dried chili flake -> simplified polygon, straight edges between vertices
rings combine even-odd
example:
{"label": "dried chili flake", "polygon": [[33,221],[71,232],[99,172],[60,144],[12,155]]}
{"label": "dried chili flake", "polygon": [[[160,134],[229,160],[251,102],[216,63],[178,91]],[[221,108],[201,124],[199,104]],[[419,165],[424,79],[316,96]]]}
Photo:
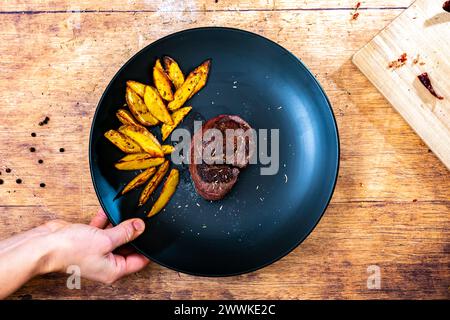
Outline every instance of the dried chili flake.
{"label": "dried chili flake", "polygon": [[446,1],[445,3],[444,1],[443,8],[444,10],[448,12],[450,12],[450,1]]}
{"label": "dried chili flake", "polygon": [[354,10],[352,14],[352,18],[350,19],[355,20],[357,20],[358,16],[359,18],[359,14],[358,10],[361,6],[361,2],[357,2],[357,3]]}
{"label": "dried chili flake", "polygon": [[433,87],[431,83],[431,81],[427,72],[425,72],[418,76],[418,78],[420,81],[428,90],[432,95],[441,100],[442,100],[445,98],[437,94]]}
{"label": "dried chili flake", "polygon": [[407,60],[407,55],[408,54],[404,53],[396,60],[391,61],[388,66],[389,68],[396,69],[401,67],[405,65]]}

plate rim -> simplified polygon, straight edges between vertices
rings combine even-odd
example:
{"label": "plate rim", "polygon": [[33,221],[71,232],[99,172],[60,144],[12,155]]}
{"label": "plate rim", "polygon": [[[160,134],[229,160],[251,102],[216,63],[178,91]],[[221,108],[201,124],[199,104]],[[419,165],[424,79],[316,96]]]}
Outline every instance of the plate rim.
{"label": "plate rim", "polygon": [[256,267],[237,272],[218,274],[208,274],[184,270],[170,266],[152,257],[137,246],[134,241],[129,242],[137,252],[143,255],[151,261],[171,270],[189,275],[214,278],[235,276],[250,273],[264,268],[282,259],[293,251],[303,243],[317,226],[328,208],[335,191],[339,175],[341,150],[340,149],[340,139],[338,127],[335,115],[330,101],[323,87],[308,67],[296,55],[273,40],[259,34],[249,31],[237,28],[218,26],[211,26],[207,27],[200,27],[185,29],[169,34],[150,43],[131,56],[118,70],[105,88],[96,107],[91,123],[88,148],[89,167],[92,184],[97,198],[102,209],[113,226],[118,225],[107,211],[102,198],[100,197],[98,188],[94,177],[92,155],[92,145],[94,126],[100,106],[105,98],[107,92],[118,75],[139,55],[150,47],[155,45],[172,37],[191,32],[199,31],[218,30],[242,33],[262,39],[279,48],[292,58],[307,71],[316,84],[325,99],[328,108],[332,117],[334,128],[336,135],[336,165],[333,186],[324,207],[317,220],[307,233],[298,241],[292,246],[276,257],[267,262]]}

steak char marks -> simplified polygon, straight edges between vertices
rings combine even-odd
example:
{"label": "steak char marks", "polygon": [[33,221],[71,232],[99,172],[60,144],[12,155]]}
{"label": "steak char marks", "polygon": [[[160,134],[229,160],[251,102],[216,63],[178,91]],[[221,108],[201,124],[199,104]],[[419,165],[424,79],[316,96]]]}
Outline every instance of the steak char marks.
{"label": "steak char marks", "polygon": [[[251,128],[248,123],[239,117],[234,115],[221,115],[207,121],[194,135],[191,142],[190,153],[190,163],[189,170],[196,190],[198,194],[207,200],[220,200],[229,192],[237,181],[240,170],[246,167],[252,155],[251,141],[245,133]],[[217,146],[220,142],[215,142],[215,138],[207,134],[209,129],[214,129],[218,130],[222,133],[223,139],[222,143],[223,151],[216,154],[214,150],[210,154],[206,154],[205,149],[209,147],[208,152],[215,149],[210,147],[212,142]],[[230,161],[227,160],[226,150],[227,140],[229,146],[233,145],[228,151],[235,157]],[[238,130],[234,137],[226,135],[226,129]],[[223,160],[221,164],[219,160]]]}

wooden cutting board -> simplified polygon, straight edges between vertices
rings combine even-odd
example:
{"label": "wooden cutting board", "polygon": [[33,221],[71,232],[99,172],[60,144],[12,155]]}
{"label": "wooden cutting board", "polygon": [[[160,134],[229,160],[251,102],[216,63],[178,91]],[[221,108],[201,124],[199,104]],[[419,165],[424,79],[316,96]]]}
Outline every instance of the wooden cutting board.
{"label": "wooden cutting board", "polygon": [[[353,56],[353,62],[368,78],[387,99],[446,166],[450,169],[450,13],[444,11],[442,7],[444,0],[417,0],[369,43]],[[428,92],[416,77],[423,72],[427,72],[437,93],[445,98],[440,101]],[[387,67],[390,62],[399,58],[404,53],[408,54],[406,64],[396,69]],[[418,64],[412,61],[419,55]]]}

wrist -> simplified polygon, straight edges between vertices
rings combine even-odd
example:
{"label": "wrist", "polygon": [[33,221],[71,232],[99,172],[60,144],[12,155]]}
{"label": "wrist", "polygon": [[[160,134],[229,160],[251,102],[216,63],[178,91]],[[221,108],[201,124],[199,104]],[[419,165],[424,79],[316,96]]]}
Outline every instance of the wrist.
{"label": "wrist", "polygon": [[59,271],[63,268],[58,261],[58,245],[54,238],[52,234],[41,235],[38,239],[33,240],[32,246],[35,253],[35,266],[34,275],[40,275]]}

